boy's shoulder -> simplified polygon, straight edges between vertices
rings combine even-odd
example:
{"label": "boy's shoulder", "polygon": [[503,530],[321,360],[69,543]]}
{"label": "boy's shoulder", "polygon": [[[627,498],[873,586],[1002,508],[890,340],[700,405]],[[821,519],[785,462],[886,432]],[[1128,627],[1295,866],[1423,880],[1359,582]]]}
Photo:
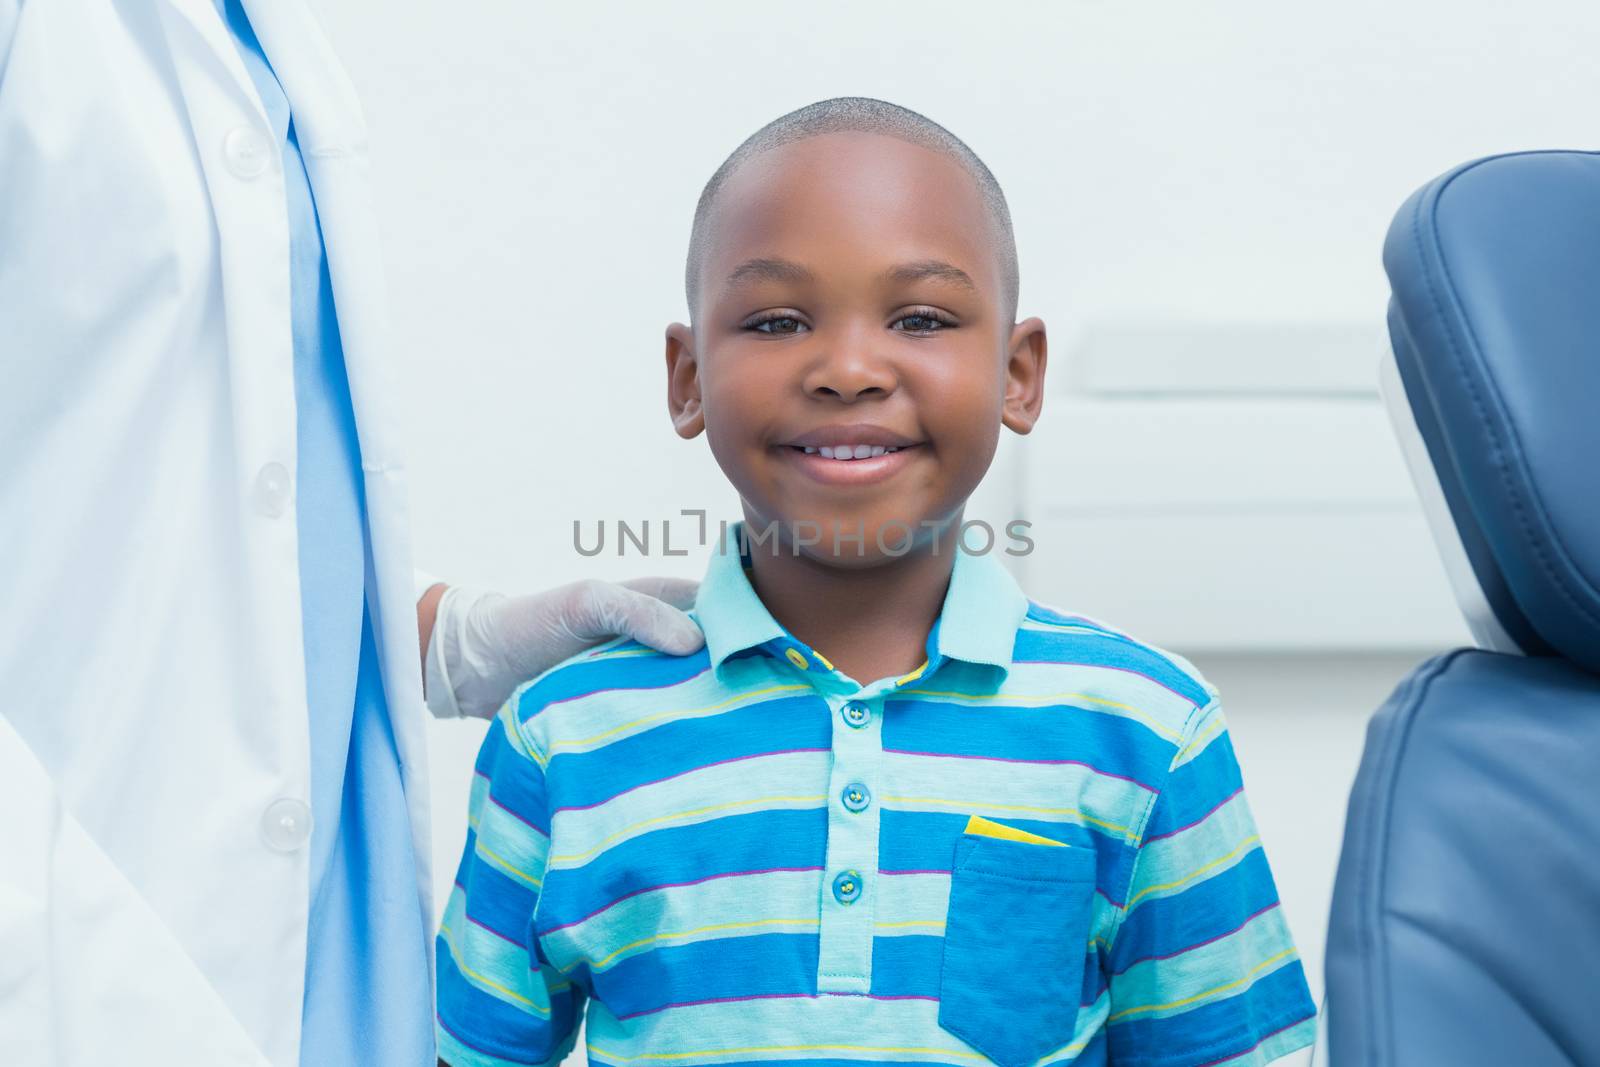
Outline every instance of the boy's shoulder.
{"label": "boy's shoulder", "polygon": [[1043,676],[1082,684],[1086,672],[1094,678],[1097,695],[1117,699],[1156,719],[1165,730],[1180,733],[1189,728],[1219,697],[1216,688],[1184,657],[1143,640],[1100,619],[1052,606],[1029,597],[1027,611],[1019,625],[1013,651],[1013,662]]}
{"label": "boy's shoulder", "polygon": [[628,694],[643,690],[664,690],[694,679],[709,669],[709,657],[704,647],[688,655],[667,654],[623,635],[580,650],[519,686],[507,700],[508,709],[525,736],[537,746],[552,710],[612,694]]}

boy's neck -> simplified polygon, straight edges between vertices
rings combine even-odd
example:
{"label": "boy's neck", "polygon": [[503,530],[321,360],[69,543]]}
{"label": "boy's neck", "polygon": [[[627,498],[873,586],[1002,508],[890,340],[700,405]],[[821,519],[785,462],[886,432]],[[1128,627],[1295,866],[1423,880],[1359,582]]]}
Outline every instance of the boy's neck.
{"label": "boy's neck", "polygon": [[762,546],[751,549],[752,585],[769,612],[790,634],[827,658],[837,670],[864,685],[883,677],[897,677],[915,670],[926,660],[925,641],[939,615],[951,575],[960,523],[959,517],[928,543],[871,568],[839,567],[801,555],[786,546]]}

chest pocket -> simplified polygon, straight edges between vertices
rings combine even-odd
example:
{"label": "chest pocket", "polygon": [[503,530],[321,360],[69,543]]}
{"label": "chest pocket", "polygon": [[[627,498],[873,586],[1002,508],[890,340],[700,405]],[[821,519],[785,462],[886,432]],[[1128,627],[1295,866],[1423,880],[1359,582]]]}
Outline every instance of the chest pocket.
{"label": "chest pocket", "polygon": [[939,1025],[1002,1067],[1030,1064],[1071,1042],[1082,997],[1096,868],[1093,849],[1009,839],[968,831],[956,842],[946,923],[940,986]]}

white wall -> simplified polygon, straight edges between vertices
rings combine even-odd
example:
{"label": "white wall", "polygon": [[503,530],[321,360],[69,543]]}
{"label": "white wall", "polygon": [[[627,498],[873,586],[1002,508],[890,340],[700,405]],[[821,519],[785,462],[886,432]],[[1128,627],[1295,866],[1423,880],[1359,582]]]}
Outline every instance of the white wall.
{"label": "white wall", "polygon": [[1377,253],[1392,211],[1423,180],[1471,156],[1513,148],[1592,145],[1600,86],[1600,6],[1584,0],[1348,0],[1338,3],[1045,0],[1035,3],[875,2],[632,4],[468,0],[452,4],[321,0],[327,26],[367,104],[395,308],[395,366],[411,426],[415,546],[423,563],[451,577],[528,588],[578,572],[569,544],[572,518],[669,513],[681,506],[732,507],[703,443],[677,441],[665,417],[661,335],[666,322],[682,316],[681,263],[694,201],[705,178],[741,138],[784,110],[833,94],[875,94],[923,111],[966,138],[1006,186],[1020,241],[1023,310],[1047,320],[1060,375],[1078,332],[1107,318],[1378,321],[1387,295]]}
{"label": "white wall", "polygon": [[[1403,198],[1432,175],[1475,155],[1532,147],[1592,147],[1600,88],[1600,6],[1586,0],[1249,2],[855,3],[558,4],[503,0],[434,5],[322,0],[325,21],[367,104],[394,303],[394,365],[408,422],[418,562],[452,579],[524,591],[581,576],[638,573],[639,560],[580,561],[569,546],[573,519],[666,517],[687,506],[731,516],[735,505],[701,442],[678,442],[663,411],[662,326],[683,314],[680,267],[693,205],[702,182],[738,140],[778,113],[832,94],[874,94],[923,111],[964,137],[995,170],[1010,198],[1023,260],[1022,310],[1052,327],[1053,376],[1068,375],[1080,341],[1108,323],[1379,326],[1387,292],[1377,256],[1388,221]],[[1396,647],[1281,656],[1237,646],[1214,656],[1183,646],[1224,688],[1257,813],[1314,983],[1320,991],[1321,932],[1344,804],[1367,713],[1421,651]],[[459,857],[466,766],[479,731],[451,723],[435,729],[440,886]],[[1443,584],[1428,578],[1396,609],[1441,618]],[[651,571],[697,574],[694,558],[648,561]],[[1267,564],[1317,566],[1283,542]],[[1067,550],[1044,543],[1030,566],[1047,568]],[[1117,448],[1115,423],[1096,447]]]}

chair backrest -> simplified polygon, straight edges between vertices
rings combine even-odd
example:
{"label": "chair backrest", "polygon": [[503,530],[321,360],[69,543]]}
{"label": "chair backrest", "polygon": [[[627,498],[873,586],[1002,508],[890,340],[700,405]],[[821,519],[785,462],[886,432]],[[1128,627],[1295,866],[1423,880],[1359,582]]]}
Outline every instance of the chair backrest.
{"label": "chair backrest", "polygon": [[1386,390],[1409,450],[1447,565],[1481,647],[1431,659],[1406,679],[1374,718],[1352,795],[1334,897],[1327,953],[1329,1061],[1334,1067],[1487,1066],[1550,1067],[1600,1064],[1600,153],[1538,152],[1495,157],[1458,167],[1417,191],[1398,212],[1385,245],[1394,387]]}

